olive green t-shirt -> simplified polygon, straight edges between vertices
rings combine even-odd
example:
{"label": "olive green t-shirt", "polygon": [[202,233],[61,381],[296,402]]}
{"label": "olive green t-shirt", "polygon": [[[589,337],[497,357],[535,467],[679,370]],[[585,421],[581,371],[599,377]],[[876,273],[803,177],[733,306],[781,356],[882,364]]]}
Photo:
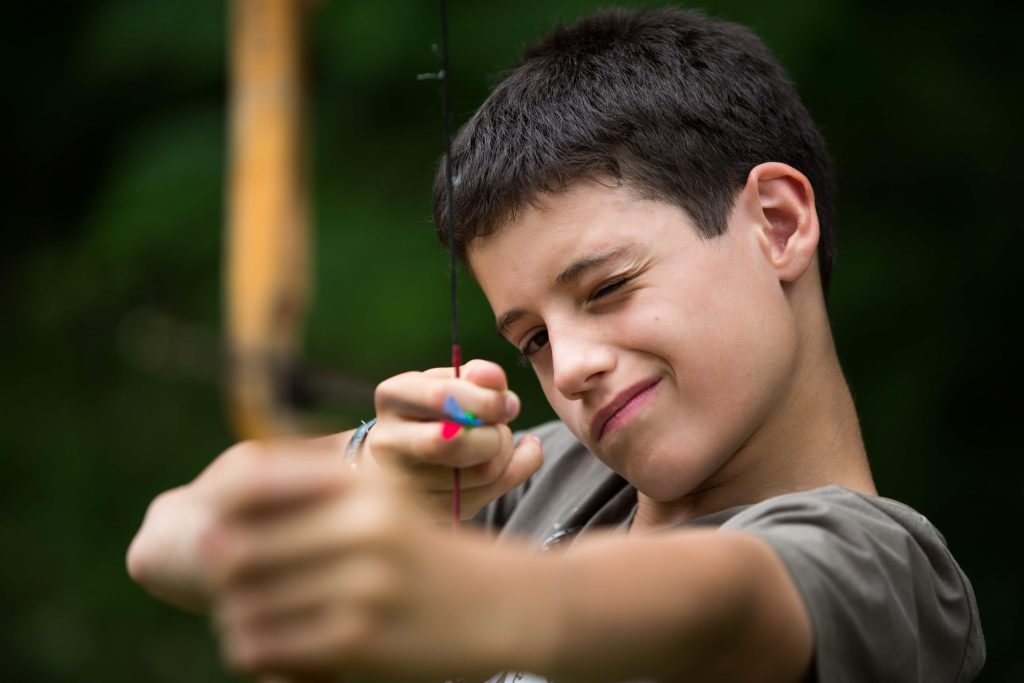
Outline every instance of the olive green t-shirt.
{"label": "olive green t-shirt", "polygon": [[[748,532],[765,540],[782,558],[804,600],[814,628],[814,661],[810,679],[821,683],[907,681],[926,683],[973,680],[984,664],[985,648],[974,593],[968,580],[952,556],[942,535],[924,516],[898,501],[865,495],[835,486],[778,496],[752,505],[726,509],[679,527],[707,526]],[[598,528],[628,528],[637,507],[636,489],[589,453],[561,422],[552,422],[532,430],[543,442],[546,463],[529,481],[484,509],[477,519],[503,537],[525,538],[545,550],[571,542]],[[529,674],[504,673],[491,681],[543,681]]]}

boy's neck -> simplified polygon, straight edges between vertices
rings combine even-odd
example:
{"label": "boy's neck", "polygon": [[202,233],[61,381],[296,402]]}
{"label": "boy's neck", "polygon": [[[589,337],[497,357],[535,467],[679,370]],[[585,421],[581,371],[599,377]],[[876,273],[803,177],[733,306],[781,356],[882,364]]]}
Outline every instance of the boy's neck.
{"label": "boy's neck", "polygon": [[657,502],[639,493],[639,504],[632,530],[638,532],[676,525],[731,507],[752,504],[775,496],[832,485],[841,486],[871,495],[876,494],[852,397],[838,361],[823,301],[819,295],[804,302],[798,368],[790,390],[772,415],[715,474],[687,496],[672,502]]}

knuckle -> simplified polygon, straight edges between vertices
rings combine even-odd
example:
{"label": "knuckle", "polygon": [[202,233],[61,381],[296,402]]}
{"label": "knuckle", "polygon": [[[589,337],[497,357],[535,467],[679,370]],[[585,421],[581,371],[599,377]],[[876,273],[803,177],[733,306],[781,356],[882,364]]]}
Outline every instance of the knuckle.
{"label": "knuckle", "polygon": [[447,382],[432,382],[428,387],[426,391],[426,399],[429,406],[434,407],[442,407],[447,395],[451,392]]}
{"label": "knuckle", "polygon": [[503,392],[491,391],[488,396],[488,408],[495,417],[496,420],[502,420],[506,419],[506,399]]}
{"label": "knuckle", "polygon": [[501,456],[492,426],[481,426],[483,427],[464,428],[453,438],[446,440],[440,432],[431,438],[431,453],[423,459],[426,464],[447,467],[457,467],[465,469],[476,468]]}
{"label": "knuckle", "polygon": [[232,583],[243,573],[249,562],[252,550],[230,530],[229,525],[219,522],[212,525],[201,533],[198,552],[204,577],[209,582],[222,586]]}
{"label": "knuckle", "polygon": [[514,457],[501,477],[505,490],[510,490],[519,485],[528,479],[539,469],[544,460],[536,452],[531,452],[523,457]]}
{"label": "knuckle", "polygon": [[240,544],[236,543],[218,556],[217,563],[219,569],[218,573],[224,583],[230,583],[236,580],[245,573],[245,570],[250,560],[249,556],[250,551]]}
{"label": "knuckle", "polygon": [[426,439],[415,439],[403,438],[387,425],[377,433],[377,427],[368,435],[369,450],[374,460],[383,465],[396,466],[405,469],[409,469],[413,463],[430,463],[438,456],[437,451],[446,445],[440,437],[430,437]]}
{"label": "knuckle", "polygon": [[473,477],[474,483],[478,486],[486,486],[494,483],[502,477],[506,469],[506,463],[499,459],[492,459],[479,465],[474,468]]}
{"label": "knuckle", "polygon": [[236,443],[223,452],[218,460],[222,468],[234,472],[247,470],[257,455],[257,452],[261,449],[261,445],[257,441],[251,440],[247,440]]}
{"label": "knuckle", "polygon": [[252,463],[251,465],[241,469],[237,474],[233,487],[239,494],[239,502],[260,500],[272,491],[276,482],[271,473],[266,470],[265,463]]}
{"label": "knuckle", "polygon": [[246,458],[258,444],[255,440],[243,440],[233,445],[226,450],[223,455],[224,457],[233,459]]}
{"label": "knuckle", "polygon": [[498,424],[486,427],[486,451],[490,456],[489,460],[503,463],[507,462],[511,453],[511,433],[507,425]]}
{"label": "knuckle", "polygon": [[525,474],[517,468],[510,466],[504,470],[494,482],[500,496],[520,485],[530,474]]}
{"label": "knuckle", "polygon": [[198,554],[202,567],[209,567],[219,560],[223,552],[223,533],[219,524],[212,524],[199,532],[198,539]]}
{"label": "knuckle", "polygon": [[504,376],[504,371],[499,364],[486,359],[475,358],[468,361],[464,364],[467,369],[485,368],[492,369]]}
{"label": "knuckle", "polygon": [[383,381],[376,386],[374,393],[374,402],[379,412],[380,408],[386,405],[393,395],[394,387],[393,388],[394,378],[390,378]]}
{"label": "knuckle", "polygon": [[492,483],[499,480],[501,478],[508,472],[511,461],[509,458],[497,458],[486,463],[488,479],[488,483]]}
{"label": "knuckle", "polygon": [[424,441],[422,448],[416,450],[415,454],[424,464],[433,465],[443,465],[448,464],[457,448],[455,439],[446,440],[439,431]]}
{"label": "knuckle", "polygon": [[364,448],[364,453],[369,455],[374,461],[379,462],[383,459],[386,460],[391,453],[392,449],[389,437],[390,433],[387,423],[382,424],[380,419],[375,426],[366,436],[363,444]]}
{"label": "knuckle", "polygon": [[510,456],[514,445],[514,437],[511,428],[506,424],[499,424],[494,426],[498,433],[501,452],[507,456]]}
{"label": "knuckle", "polygon": [[380,418],[371,430],[367,433],[366,438],[364,443],[375,457],[380,454],[386,454],[390,453],[396,449],[396,440],[393,423],[391,419]]}
{"label": "knuckle", "polygon": [[397,398],[401,395],[403,388],[413,379],[422,375],[422,373],[411,371],[393,376],[384,380],[377,385],[374,392],[375,405],[379,408],[388,406]]}

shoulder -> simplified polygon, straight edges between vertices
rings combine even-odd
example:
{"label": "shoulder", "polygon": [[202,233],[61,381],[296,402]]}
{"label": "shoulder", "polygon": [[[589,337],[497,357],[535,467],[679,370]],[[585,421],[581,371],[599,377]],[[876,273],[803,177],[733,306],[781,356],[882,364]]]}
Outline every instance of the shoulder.
{"label": "shoulder", "polygon": [[829,486],[822,488],[774,497],[744,509],[729,519],[722,527],[774,532],[791,537],[802,537],[806,540],[825,539],[832,535],[853,540],[864,539],[870,535],[874,541],[907,543],[912,541],[927,553],[948,556],[945,539],[926,517],[909,506],[888,498],[867,495],[837,486]]}
{"label": "shoulder", "polygon": [[984,646],[973,589],[938,531],[924,515],[899,502],[834,486],[772,498],[743,510],[724,523],[722,528],[742,530],[764,539],[781,557],[803,598],[815,630],[818,680],[971,680],[984,662]]}

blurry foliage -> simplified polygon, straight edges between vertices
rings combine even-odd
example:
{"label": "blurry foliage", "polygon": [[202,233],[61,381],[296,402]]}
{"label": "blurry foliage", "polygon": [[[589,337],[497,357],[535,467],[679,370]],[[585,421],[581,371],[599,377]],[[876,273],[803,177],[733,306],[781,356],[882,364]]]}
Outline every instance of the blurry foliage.
{"label": "blurry foliage", "polygon": [[[6,594],[0,636],[6,681],[225,681],[205,622],[158,605],[129,582],[122,567],[125,549],[153,495],[189,479],[232,440],[224,424],[216,372],[225,146],[224,5],[206,0],[101,0],[62,7],[9,2],[3,11],[6,151],[3,298],[8,317],[0,362],[5,382],[1,532],[10,553],[0,575]],[[985,680],[1022,680],[1024,669],[1015,620],[1023,603],[1018,572],[1010,568],[996,521],[1013,521],[1022,483],[1015,400],[1021,284],[1011,260],[1021,248],[1016,167],[1020,146],[1021,64],[1015,48],[1023,11],[1012,3],[828,2],[708,0],[706,10],[753,27],[789,67],[836,158],[841,192],[840,258],[831,300],[837,343],[854,392],[880,490],[919,508],[939,525],[976,586],[991,654]],[[310,58],[317,294],[307,335],[307,356],[320,365],[372,384],[395,372],[446,363],[447,353],[446,261],[430,226],[430,185],[441,144],[438,84],[417,82],[415,74],[438,69],[436,6],[431,2],[327,1],[317,11]],[[516,3],[454,3],[450,9],[456,122],[464,121],[523,44],[600,3],[533,0]],[[529,374],[495,337],[489,309],[468,280],[461,294],[466,353],[501,360],[526,403],[521,428],[551,415]],[[140,345],[135,322],[155,318],[172,322]],[[352,426],[368,405],[338,406],[334,423]],[[176,324],[166,338],[194,340],[187,350],[147,348]]]}

